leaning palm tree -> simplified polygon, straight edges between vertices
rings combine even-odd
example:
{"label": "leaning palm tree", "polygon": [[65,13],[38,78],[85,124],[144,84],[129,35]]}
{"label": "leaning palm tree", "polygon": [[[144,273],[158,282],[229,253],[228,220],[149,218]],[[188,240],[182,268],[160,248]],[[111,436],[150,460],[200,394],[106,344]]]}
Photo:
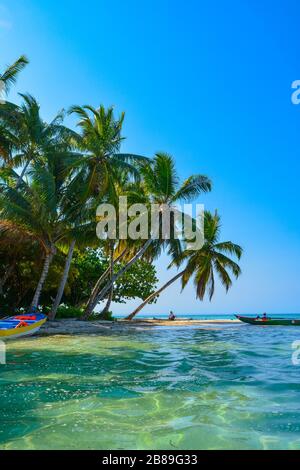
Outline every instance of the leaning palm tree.
{"label": "leaning palm tree", "polygon": [[[210,191],[212,184],[208,177],[201,175],[194,175],[190,177],[181,184],[177,174],[173,158],[169,155],[164,153],[157,153],[153,161],[141,167],[140,172],[143,179],[145,190],[149,197],[149,203],[157,205],[162,210],[169,210],[176,209],[176,204],[181,201],[192,201],[201,194]],[[94,300],[93,304],[86,309],[84,317],[86,320],[91,314],[100,300],[104,298],[118,279],[130,269],[133,264],[143,257],[151,246],[157,245],[157,249],[164,245],[172,243],[178,246],[178,240],[174,241],[171,235],[170,240],[166,240],[161,232],[162,227],[160,218],[158,226],[149,234],[149,238],[136,252],[132,258],[113,277],[103,288]],[[171,227],[171,233],[174,233],[174,227]]]}
{"label": "leaning palm tree", "polygon": [[4,91],[7,95],[9,91],[11,87],[11,86],[15,84],[19,74],[26,66],[29,62],[26,56],[22,55],[11,65],[6,68],[3,73],[0,73],[0,81],[4,86]]}
{"label": "leaning palm tree", "polygon": [[[105,272],[98,279],[93,288],[85,310],[89,312],[95,307],[96,296],[97,297],[104,283],[108,278],[112,279],[115,267],[122,261],[130,259],[140,246],[140,244],[134,243],[129,244],[127,240],[119,240],[116,233],[116,238],[104,240],[102,242],[104,251],[105,251],[109,259],[109,266]],[[119,212],[120,208],[119,204],[121,195],[126,197],[129,204],[137,203],[148,202],[141,185],[137,182],[132,182],[128,171],[123,169],[115,170],[113,189],[110,187],[106,193],[105,202],[113,206],[116,212],[117,220],[119,220]],[[99,316],[104,317],[109,310],[113,297],[114,288],[112,286],[109,292],[106,305],[104,309]]]}
{"label": "leaning palm tree", "polygon": [[238,260],[241,258],[243,250],[240,246],[229,241],[224,242],[220,242],[220,230],[221,228],[220,217],[216,211],[214,215],[206,211],[204,217],[204,244],[202,248],[196,251],[187,250],[177,258],[173,259],[171,266],[176,264],[178,268],[184,261],[186,264],[185,268],[178,273],[158,290],[150,296],[130,315],[126,319],[131,320],[147,305],[178,280],[182,278],[182,288],[185,288],[190,279],[194,278],[197,296],[201,301],[207,292],[211,302],[215,291],[215,275],[217,275],[227,292],[232,285],[232,274],[236,279],[241,275],[241,270],[238,264],[227,255],[234,255]]}
{"label": "leaning palm tree", "polygon": [[[109,240],[108,244],[109,262],[109,268],[108,266],[109,274],[109,278],[112,279],[114,275],[115,265],[115,245],[113,240]],[[112,285],[110,290],[108,293],[108,295],[106,303],[103,309],[99,315],[99,319],[106,320],[108,316],[111,304],[113,300],[114,292],[114,285]]]}

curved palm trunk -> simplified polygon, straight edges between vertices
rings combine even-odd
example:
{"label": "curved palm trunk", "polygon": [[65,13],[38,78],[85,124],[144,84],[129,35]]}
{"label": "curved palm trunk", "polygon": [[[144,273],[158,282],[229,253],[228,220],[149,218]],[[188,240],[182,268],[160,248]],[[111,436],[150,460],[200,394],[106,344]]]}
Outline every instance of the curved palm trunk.
{"label": "curved palm trunk", "polygon": [[[107,302],[105,307],[103,311],[101,312],[100,317],[101,318],[105,320],[106,318],[106,316],[109,311],[110,306],[112,302],[114,290],[114,289],[113,285],[110,290]],[[110,279],[112,279],[114,274],[114,264],[115,266],[114,257],[114,246],[112,242],[111,241],[110,248],[110,265],[109,269],[110,275]]]}
{"label": "curved palm trunk", "polygon": [[107,312],[108,314],[113,298],[114,290],[113,286],[110,291],[108,299],[105,307],[99,316],[99,318],[104,320],[107,319]]}
{"label": "curved palm trunk", "polygon": [[56,316],[58,308],[61,302],[66,284],[68,277],[74,252],[76,242],[77,241],[73,240],[70,245],[68,253],[65,264],[64,270],[56,297],[56,298],[53,304],[49,317],[50,320],[54,320]]}
{"label": "curved palm trunk", "polygon": [[91,307],[93,310],[93,306],[97,295],[98,295],[99,291],[100,288],[105,279],[109,276],[110,270],[109,266],[107,269],[101,276],[98,280],[94,287],[85,310],[84,315],[88,314],[88,315],[92,312]]}
{"label": "curved palm trunk", "polygon": [[129,315],[126,319],[127,320],[131,321],[146,305],[157,297],[165,290],[176,281],[183,276],[183,275],[185,271],[182,271],[169,281],[167,283],[154,293],[149,296],[133,313]]}
{"label": "curved palm trunk", "polygon": [[130,269],[132,265],[140,259],[145,253],[153,241],[151,237],[144,245],[130,261],[117,273],[116,273],[96,297],[92,305],[86,311],[83,317],[84,320],[87,320],[94,310],[97,304],[103,299],[113,286],[118,279]]}
{"label": "curved palm trunk", "polygon": [[[94,304],[96,297],[99,293],[99,291],[105,279],[109,276],[110,272],[110,265],[107,269],[100,277],[97,281],[93,289],[86,308],[84,314],[85,316],[86,314],[89,316],[95,307],[94,308]],[[125,255],[127,251],[127,249],[125,249],[117,259],[116,258],[115,264],[119,262]]]}
{"label": "curved palm trunk", "polygon": [[38,306],[42,290],[49,271],[50,266],[53,260],[55,254],[55,250],[53,246],[52,248],[46,255],[43,268],[34,296],[33,300],[30,307],[31,310],[39,308],[38,307]]}

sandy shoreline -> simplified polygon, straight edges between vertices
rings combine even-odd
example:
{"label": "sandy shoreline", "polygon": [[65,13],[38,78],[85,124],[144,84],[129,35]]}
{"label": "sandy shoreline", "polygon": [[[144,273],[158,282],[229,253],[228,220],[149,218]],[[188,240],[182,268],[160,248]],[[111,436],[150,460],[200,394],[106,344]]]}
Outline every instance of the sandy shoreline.
{"label": "sandy shoreline", "polygon": [[241,323],[237,320],[218,319],[206,320],[196,320],[182,319],[172,322],[165,320],[157,320],[149,319],[135,320],[130,322],[123,320],[119,320],[116,322],[94,321],[86,322],[70,319],[60,320],[52,322],[47,322],[41,329],[38,336],[61,335],[99,334],[111,332],[120,332],[128,330],[138,330],[148,328],[163,326],[173,327],[180,326],[197,326],[214,324],[212,325],[232,324]]}

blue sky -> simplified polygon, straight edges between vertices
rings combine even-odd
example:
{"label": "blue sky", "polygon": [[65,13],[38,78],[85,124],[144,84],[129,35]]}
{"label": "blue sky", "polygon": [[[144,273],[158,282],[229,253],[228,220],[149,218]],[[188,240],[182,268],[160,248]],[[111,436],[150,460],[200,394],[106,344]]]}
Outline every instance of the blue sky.
{"label": "blue sky", "polygon": [[[291,82],[300,78],[300,61],[298,52],[300,5],[297,1],[240,0],[207,2],[194,0],[183,1],[145,1],[63,0],[0,0],[0,66],[11,62],[22,53],[27,53],[31,63],[19,80],[17,90],[34,94],[40,101],[45,119],[50,119],[62,107],[68,108],[71,104],[115,105],[116,111],[126,111],[125,134],[128,138],[123,149],[151,156],[161,149],[175,156],[181,177],[200,172],[210,176],[214,184],[214,191],[202,200],[208,209],[218,208],[223,220],[222,238],[240,243],[245,251],[242,263],[243,275],[227,295],[219,287],[213,303],[197,301],[191,284],[180,297],[178,284],[164,294],[155,306],[150,306],[146,312],[165,312],[172,308],[176,313],[300,312],[300,281],[299,160],[300,106],[291,105]],[[168,260],[163,257],[158,267],[162,282],[173,274],[164,270]],[[117,309],[127,314],[136,302]],[[14,91],[10,99],[17,99]]]}

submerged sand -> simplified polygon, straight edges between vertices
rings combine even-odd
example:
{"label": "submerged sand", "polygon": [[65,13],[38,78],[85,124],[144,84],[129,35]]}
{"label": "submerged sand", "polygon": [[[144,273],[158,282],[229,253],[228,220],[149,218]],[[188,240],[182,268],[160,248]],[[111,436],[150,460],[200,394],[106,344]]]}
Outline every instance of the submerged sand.
{"label": "submerged sand", "polygon": [[64,319],[66,320],[49,321],[44,325],[40,331],[39,335],[69,335],[92,334],[102,334],[105,332],[123,331],[128,329],[133,330],[143,328],[148,328],[164,326],[172,327],[181,326],[192,326],[229,324],[242,323],[238,320],[223,319],[201,320],[182,319],[174,321],[150,319],[138,319],[131,321],[119,320],[114,322],[98,321],[87,321],[89,322],[71,319]]}

